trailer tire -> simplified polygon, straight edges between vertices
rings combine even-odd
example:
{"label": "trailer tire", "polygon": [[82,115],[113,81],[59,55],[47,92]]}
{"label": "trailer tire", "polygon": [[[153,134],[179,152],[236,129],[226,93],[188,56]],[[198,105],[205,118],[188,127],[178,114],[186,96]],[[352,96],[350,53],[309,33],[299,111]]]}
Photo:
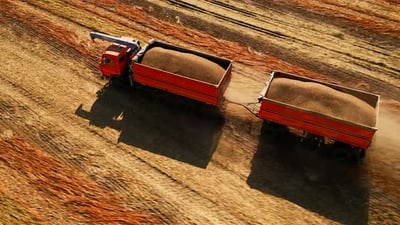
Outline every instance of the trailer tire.
{"label": "trailer tire", "polygon": [[335,158],[342,159],[350,158],[353,152],[354,152],[352,148],[347,144],[341,142],[337,142],[336,141],[335,146],[332,150],[333,150],[333,155]]}

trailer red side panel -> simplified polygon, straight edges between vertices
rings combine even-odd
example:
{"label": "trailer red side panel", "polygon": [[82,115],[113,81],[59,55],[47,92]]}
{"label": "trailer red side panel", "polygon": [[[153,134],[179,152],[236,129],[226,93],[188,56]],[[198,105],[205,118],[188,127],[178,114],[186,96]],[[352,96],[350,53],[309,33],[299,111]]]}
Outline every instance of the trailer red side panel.
{"label": "trailer red side panel", "polygon": [[[231,78],[232,61],[227,59],[222,58],[182,48],[168,44],[152,40],[145,47],[137,56],[134,60],[133,67],[133,77],[134,81],[144,85],[152,87],[199,101],[216,106],[220,104],[221,100]],[[194,79],[177,74],[157,69],[140,63],[146,51],[156,46],[197,55],[205,58],[220,65],[225,71],[221,79],[217,85]]]}
{"label": "trailer red side panel", "polygon": [[368,148],[377,129],[376,127],[370,127],[335,118],[315,112],[305,110],[301,108],[271,99],[266,97],[270,83],[274,78],[281,77],[298,80],[315,82],[326,85],[337,90],[353,95],[365,101],[375,108],[377,118],[378,116],[378,108],[379,96],[349,88],[303,77],[298,76],[275,71],[272,73],[271,78],[262,94],[261,105],[259,113],[258,112],[260,118],[312,133],[318,135],[330,138],[334,140],[349,144],[355,147],[359,147],[364,149]]}

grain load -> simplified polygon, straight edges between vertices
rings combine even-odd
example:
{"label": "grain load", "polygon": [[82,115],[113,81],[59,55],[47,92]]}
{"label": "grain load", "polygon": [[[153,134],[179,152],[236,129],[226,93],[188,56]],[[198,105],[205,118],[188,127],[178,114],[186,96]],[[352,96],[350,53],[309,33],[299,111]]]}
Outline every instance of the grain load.
{"label": "grain load", "polygon": [[169,72],[174,73],[191,78],[213,84],[218,84],[225,72],[224,68],[217,64],[211,61],[199,56],[193,54],[176,51],[170,49],[166,49],[159,47],[153,47],[145,53],[141,63],[145,65]]}
{"label": "grain load", "polygon": [[363,125],[373,127],[376,125],[376,116],[374,107],[373,107],[366,102],[354,96],[334,89],[325,85],[313,82],[306,82],[285,78],[274,78],[271,83],[266,97],[278,101],[306,110],[319,113],[327,116]]}

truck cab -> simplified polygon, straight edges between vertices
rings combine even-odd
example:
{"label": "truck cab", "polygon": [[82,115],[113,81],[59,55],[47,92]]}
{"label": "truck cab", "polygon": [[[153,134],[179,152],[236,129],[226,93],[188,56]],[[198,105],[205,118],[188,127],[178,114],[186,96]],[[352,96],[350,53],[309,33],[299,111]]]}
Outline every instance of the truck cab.
{"label": "truck cab", "polygon": [[130,52],[130,48],[126,46],[118,44],[112,44],[105,50],[103,54],[99,63],[99,67],[101,72],[104,77],[109,78],[116,76],[118,77],[123,75],[128,72],[129,65],[130,61],[129,52]]}

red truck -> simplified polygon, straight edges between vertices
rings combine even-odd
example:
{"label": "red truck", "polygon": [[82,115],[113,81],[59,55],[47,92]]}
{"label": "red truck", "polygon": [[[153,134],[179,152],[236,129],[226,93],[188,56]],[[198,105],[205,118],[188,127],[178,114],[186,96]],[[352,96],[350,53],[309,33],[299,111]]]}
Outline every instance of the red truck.
{"label": "red truck", "polygon": [[[112,43],[103,53],[99,66],[102,75],[107,78],[120,77],[128,78],[132,85],[136,82],[143,85],[159,89],[212,105],[217,106],[221,103],[225,91],[229,83],[231,78],[232,60],[227,59],[192,50],[180,47],[152,39],[148,42],[144,48],[141,48],[140,43],[130,38],[120,38],[96,32],[91,32],[90,36],[93,41],[95,38],[112,42]],[[154,47],[160,47],[180,52],[193,54],[199,56],[217,64],[223,68],[224,72],[218,84],[214,84],[177,74],[161,70],[141,63],[147,51]]]}
{"label": "red truck", "polygon": [[317,80],[295,75],[277,71],[273,71],[270,78],[262,92],[259,98],[261,105],[259,110],[257,116],[273,124],[279,124],[302,131],[304,137],[310,136],[317,137],[320,142],[329,142],[336,141],[347,144],[361,157],[364,157],[365,151],[371,144],[373,136],[377,130],[376,126],[368,126],[340,119],[327,115],[306,110],[297,106],[288,104],[284,102],[275,100],[267,97],[271,82],[277,78],[285,78],[308,82],[314,82],[325,85],[338,91],[352,95],[364,101],[374,108],[375,116],[378,121],[379,101],[380,97],[377,95]]}

